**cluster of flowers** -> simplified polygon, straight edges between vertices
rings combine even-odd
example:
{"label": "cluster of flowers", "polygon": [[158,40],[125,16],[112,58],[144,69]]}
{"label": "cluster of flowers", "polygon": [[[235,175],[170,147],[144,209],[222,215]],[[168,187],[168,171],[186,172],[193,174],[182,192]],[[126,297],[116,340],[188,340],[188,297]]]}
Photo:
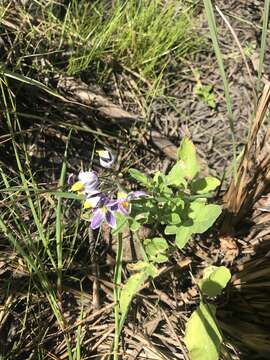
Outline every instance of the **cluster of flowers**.
{"label": "cluster of flowers", "polygon": [[[106,194],[99,190],[99,180],[95,171],[81,171],[78,175],[70,174],[68,180],[68,184],[72,186],[70,190],[84,195],[84,209],[92,209],[91,226],[92,229],[98,229],[104,220],[110,227],[115,228],[116,226],[116,219],[115,214],[117,211],[128,217],[131,210],[131,200],[146,195],[144,191],[136,191],[128,193],[122,192],[118,192],[117,199],[110,199]],[[103,151],[98,151],[100,163],[104,168],[111,168],[115,160],[115,157],[110,150],[101,150]]]}

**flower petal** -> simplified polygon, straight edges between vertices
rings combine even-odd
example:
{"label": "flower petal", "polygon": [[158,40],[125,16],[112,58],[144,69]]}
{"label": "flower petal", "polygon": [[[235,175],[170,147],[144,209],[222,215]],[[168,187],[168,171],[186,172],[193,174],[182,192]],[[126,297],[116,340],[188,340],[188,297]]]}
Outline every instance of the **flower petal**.
{"label": "flower petal", "polygon": [[127,197],[128,200],[131,200],[142,196],[146,196],[147,195],[146,192],[142,191],[133,191],[135,192],[130,192]]}
{"label": "flower petal", "polygon": [[86,188],[88,187],[89,189],[94,188],[96,188],[98,185],[98,178],[95,172],[91,171],[81,171],[78,176],[78,179],[84,184]]}
{"label": "flower petal", "polygon": [[84,208],[88,209],[89,208],[94,208],[98,206],[101,201],[102,197],[105,195],[98,191],[91,191],[87,196],[86,200],[84,204]]}
{"label": "flower petal", "polygon": [[73,173],[72,173],[68,175],[67,183],[70,187],[71,186],[75,183],[77,176]]}
{"label": "flower petal", "polygon": [[112,212],[108,210],[105,214],[106,221],[110,227],[115,228],[116,226],[116,219],[113,213],[114,212]]}
{"label": "flower petal", "polygon": [[111,168],[114,162],[115,161],[109,161],[105,159],[100,157],[100,165],[105,168]]}
{"label": "flower petal", "polygon": [[127,216],[129,215],[131,210],[131,205],[127,202],[129,201],[121,201],[120,203],[119,201],[118,209],[123,215]]}
{"label": "flower petal", "polygon": [[100,160],[99,158],[101,166],[105,168],[111,168],[114,162],[115,162],[115,158],[116,158],[112,151],[108,149],[104,150],[100,150],[96,152],[99,154]]}
{"label": "flower petal", "polygon": [[93,214],[93,216],[91,222],[91,227],[93,230],[99,228],[101,224],[105,217],[105,213],[100,209],[96,209]]}
{"label": "flower petal", "polygon": [[107,208],[109,208],[109,210],[114,211],[116,211],[118,208],[119,200],[109,200],[106,204]]}

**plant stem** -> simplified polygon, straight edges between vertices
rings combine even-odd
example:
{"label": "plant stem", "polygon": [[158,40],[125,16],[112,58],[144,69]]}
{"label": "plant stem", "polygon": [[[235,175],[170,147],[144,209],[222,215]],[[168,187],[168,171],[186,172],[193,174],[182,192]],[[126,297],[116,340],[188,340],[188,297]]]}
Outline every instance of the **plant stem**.
{"label": "plant stem", "polygon": [[120,324],[121,319],[120,316],[120,311],[119,304],[121,279],[122,263],[123,249],[122,234],[118,234],[117,252],[116,255],[116,262],[114,278],[114,299],[115,305],[114,309],[115,319],[115,334],[113,352],[113,358],[114,360],[118,360],[119,341],[120,333],[121,333]]}

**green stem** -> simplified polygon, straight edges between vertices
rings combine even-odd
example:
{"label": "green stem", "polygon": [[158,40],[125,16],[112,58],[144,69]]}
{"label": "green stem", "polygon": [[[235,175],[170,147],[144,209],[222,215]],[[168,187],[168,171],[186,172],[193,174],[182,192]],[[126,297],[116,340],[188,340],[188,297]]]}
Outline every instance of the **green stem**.
{"label": "green stem", "polygon": [[120,333],[121,333],[120,324],[121,319],[120,314],[119,302],[121,289],[120,290],[121,280],[122,265],[123,247],[122,234],[118,234],[118,241],[117,246],[116,261],[114,279],[114,299],[115,305],[114,309],[115,319],[115,334],[113,352],[113,358],[114,360],[118,360],[119,341]]}

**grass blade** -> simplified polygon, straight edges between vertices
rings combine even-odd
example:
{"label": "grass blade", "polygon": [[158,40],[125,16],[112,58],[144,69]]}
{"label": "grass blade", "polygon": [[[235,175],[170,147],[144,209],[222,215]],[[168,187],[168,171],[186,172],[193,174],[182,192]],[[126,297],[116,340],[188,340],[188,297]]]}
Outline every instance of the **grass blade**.
{"label": "grass blade", "polygon": [[210,33],[212,42],[219,68],[220,73],[222,80],[224,89],[224,93],[226,101],[227,112],[229,124],[230,127],[233,146],[233,169],[234,179],[236,182],[236,144],[234,130],[234,117],[232,107],[232,102],[231,97],[229,91],[229,84],[226,75],[222,55],[219,45],[218,40],[218,35],[215,17],[211,0],[203,0]]}
{"label": "grass blade", "polygon": [[[57,283],[57,287],[59,296],[61,296],[62,270],[63,265],[62,250],[63,235],[62,218],[62,205],[63,199],[62,197],[58,197],[57,203],[56,214],[56,240],[57,262],[58,276]],[[65,182],[67,163],[67,154],[69,142],[71,134],[71,130],[68,136],[64,157],[60,178],[58,185],[60,189],[64,186]]]}
{"label": "grass blade", "polygon": [[266,44],[267,32],[269,17],[269,8],[270,0],[265,0],[264,3],[263,20],[263,24],[262,31],[260,48],[259,61],[258,76],[257,80],[256,87],[257,92],[259,92],[261,83],[263,66],[264,59],[266,48]]}

